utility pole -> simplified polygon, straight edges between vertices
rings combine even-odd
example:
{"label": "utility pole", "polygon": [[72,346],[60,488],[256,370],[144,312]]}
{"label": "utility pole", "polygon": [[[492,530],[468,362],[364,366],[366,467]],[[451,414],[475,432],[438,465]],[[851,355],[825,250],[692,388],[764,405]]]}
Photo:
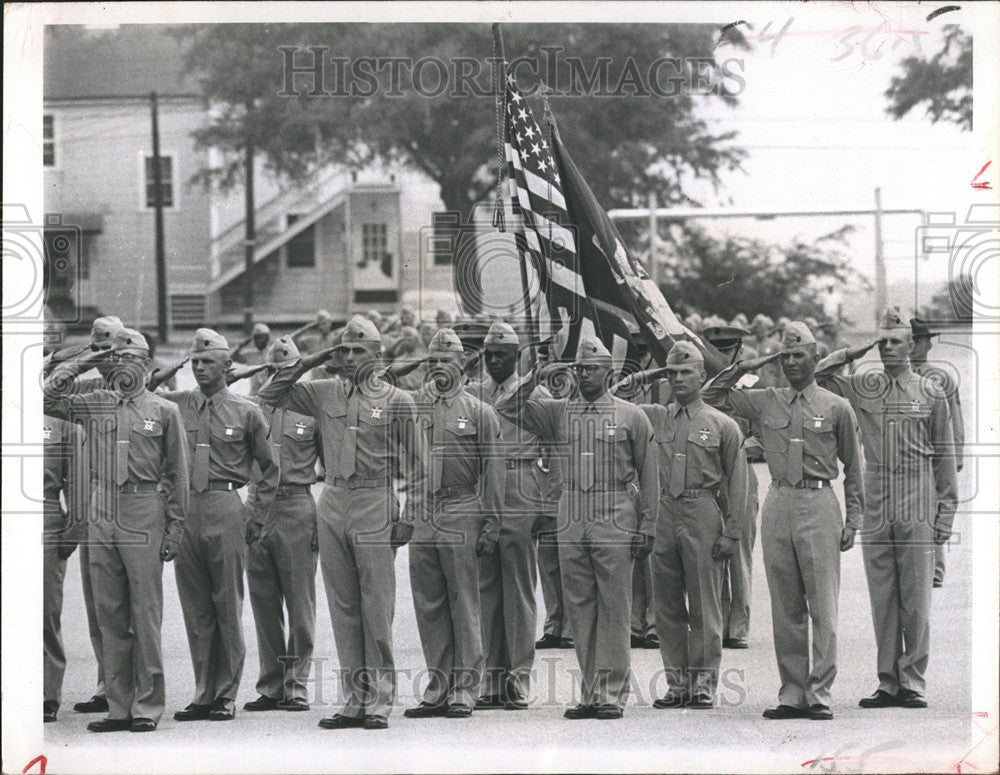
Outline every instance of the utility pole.
{"label": "utility pole", "polygon": [[253,278],[255,243],[254,162],[254,145],[252,135],[248,127],[247,132],[245,167],[245,241],[244,300],[244,317],[243,321],[244,335],[248,336],[252,333],[253,323],[254,288]]}
{"label": "utility pole", "polygon": [[154,211],[155,221],[155,259],[157,302],[157,333],[160,343],[167,343],[169,333],[166,266],[164,238],[163,207],[163,191],[158,118],[158,97],[155,91],[151,93],[153,172],[155,207]]}
{"label": "utility pole", "polygon": [[649,249],[648,272],[655,285],[659,287],[660,278],[659,275],[659,263],[656,251],[658,240],[657,198],[655,192],[651,192],[649,196],[649,235],[650,245]]}
{"label": "utility pole", "polygon": [[875,274],[876,283],[875,316],[876,324],[887,307],[887,289],[886,270],[883,249],[882,220],[881,189],[877,187],[875,191]]}

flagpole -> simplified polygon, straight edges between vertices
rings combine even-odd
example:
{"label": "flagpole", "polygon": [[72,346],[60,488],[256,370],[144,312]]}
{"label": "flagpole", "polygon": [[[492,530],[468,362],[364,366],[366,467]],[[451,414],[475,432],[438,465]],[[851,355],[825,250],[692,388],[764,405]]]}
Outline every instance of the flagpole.
{"label": "flagpole", "polygon": [[[501,233],[505,231],[503,199],[502,189],[505,154],[505,141],[507,132],[506,63],[501,27],[499,23],[493,23],[492,28],[494,51],[494,58],[497,63],[496,89],[498,158],[497,193],[495,203],[493,224]],[[519,266],[523,292],[524,311],[530,348],[531,368],[537,363],[537,347],[536,343],[539,339],[539,333],[536,327],[531,302],[531,297],[527,274],[526,257],[522,251],[517,251],[519,259]]]}

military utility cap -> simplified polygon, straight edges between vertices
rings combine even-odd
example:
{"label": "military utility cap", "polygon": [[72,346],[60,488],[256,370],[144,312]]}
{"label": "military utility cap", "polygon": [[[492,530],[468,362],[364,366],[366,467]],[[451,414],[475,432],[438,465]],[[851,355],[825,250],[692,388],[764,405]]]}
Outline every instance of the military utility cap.
{"label": "military utility cap", "polygon": [[691,313],[683,320],[684,324],[690,328],[697,328],[701,325],[702,321],[702,317],[697,313]]}
{"label": "military utility cap", "polygon": [[750,335],[750,331],[742,327],[726,325],[718,325],[705,328],[701,332],[703,337],[713,344],[717,344],[739,342],[745,337]]}
{"label": "military utility cap", "polygon": [[114,336],[116,332],[124,328],[122,321],[118,317],[112,316],[97,317],[93,322],[90,337],[92,345],[104,345],[111,344]]}
{"label": "military utility cap", "polygon": [[816,346],[816,340],[809,328],[805,323],[798,321],[792,321],[785,326],[781,342],[782,351],[786,352],[804,348],[811,345]]}
{"label": "military utility cap", "polygon": [[612,367],[613,365],[611,354],[603,343],[595,337],[588,336],[581,341],[578,348],[578,352],[576,363],[580,365],[592,365]]}
{"label": "military utility cap", "polygon": [[196,330],[192,347],[190,352],[197,353],[215,351],[224,351],[228,354],[229,350],[229,346],[226,338],[214,330],[207,328],[200,328]]}
{"label": "military utility cap", "polygon": [[381,348],[382,342],[381,335],[378,329],[372,321],[362,315],[354,315],[348,322],[344,329],[342,337],[338,347],[343,347],[356,344],[360,344],[370,350],[377,351]]}
{"label": "military utility cap", "polygon": [[692,343],[685,340],[675,342],[668,353],[666,361],[666,368],[692,365],[701,366],[704,364],[703,356],[696,346]]}
{"label": "military utility cap", "polygon": [[746,327],[748,323],[748,319],[746,315],[742,312],[736,314],[731,322],[732,325],[737,325],[742,327]]}
{"label": "military utility cap", "polygon": [[881,320],[879,326],[879,330],[888,330],[904,328],[912,330],[910,321],[899,306],[890,306],[886,311]]}
{"label": "military utility cap", "polygon": [[259,335],[270,335],[271,331],[267,325],[263,323],[257,323],[253,326],[252,333],[254,336]]}
{"label": "military utility cap", "polygon": [[928,338],[938,336],[940,332],[932,332],[925,321],[924,321],[918,317],[913,317],[910,321],[913,338]]}
{"label": "military utility cap", "polygon": [[317,320],[321,322],[329,323],[333,323],[333,317],[328,311],[324,309],[317,310]]}
{"label": "military utility cap", "polygon": [[268,364],[278,366],[283,366],[300,358],[300,353],[295,343],[290,336],[283,336],[274,340],[269,347],[267,351],[266,358]]}
{"label": "military utility cap", "polygon": [[508,347],[519,348],[519,338],[513,327],[509,324],[500,320],[493,322],[484,340],[484,346],[489,347]]}
{"label": "military utility cap", "polygon": [[759,312],[753,319],[751,324],[751,328],[761,325],[769,329],[773,328],[774,324],[773,320],[767,316]]}
{"label": "military utility cap", "polygon": [[112,338],[112,348],[115,353],[131,353],[144,356],[148,356],[149,352],[149,346],[147,341],[141,333],[132,329],[122,328],[115,332]]}
{"label": "military utility cap", "polygon": [[435,332],[427,347],[428,354],[435,357],[447,356],[458,357],[464,356],[464,348],[461,341],[456,333],[450,328],[444,327]]}

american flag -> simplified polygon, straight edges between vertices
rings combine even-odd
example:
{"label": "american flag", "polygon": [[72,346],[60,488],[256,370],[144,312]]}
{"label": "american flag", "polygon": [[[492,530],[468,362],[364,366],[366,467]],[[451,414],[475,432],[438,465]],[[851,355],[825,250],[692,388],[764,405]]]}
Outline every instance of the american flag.
{"label": "american flag", "polygon": [[632,351],[628,320],[633,316],[616,304],[594,298],[589,293],[581,267],[577,233],[567,209],[561,176],[546,132],[541,129],[509,71],[506,79],[507,117],[505,132],[505,152],[515,240],[519,252],[527,258],[528,296],[543,339],[562,329],[564,344],[561,357],[574,357],[581,335],[592,334],[599,336],[612,353],[619,368],[626,360],[635,362],[637,354]]}
{"label": "american flag", "polygon": [[710,374],[726,366],[725,358],[681,323],[642,266],[628,255],[618,232],[567,153],[553,121],[551,136],[541,130],[509,70],[506,83],[507,110],[505,149],[517,247],[528,260],[528,296],[539,319],[552,330],[565,326],[567,343],[560,355],[573,358],[581,335],[595,333],[611,351],[617,367],[628,372],[642,367],[634,334],[640,334],[656,362],[663,364],[673,342],[679,339],[691,341],[702,351]]}

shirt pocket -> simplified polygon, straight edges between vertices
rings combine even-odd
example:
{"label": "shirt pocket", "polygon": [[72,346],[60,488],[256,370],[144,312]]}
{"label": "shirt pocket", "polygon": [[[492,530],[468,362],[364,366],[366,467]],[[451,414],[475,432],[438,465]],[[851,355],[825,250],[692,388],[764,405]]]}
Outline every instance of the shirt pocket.
{"label": "shirt pocket", "polygon": [[790,418],[788,415],[770,413],[764,415],[761,419],[762,442],[765,452],[773,452],[783,454],[787,451],[788,446]]}
{"label": "shirt pocket", "polygon": [[283,437],[287,440],[294,442],[312,442],[315,436],[315,425],[314,421],[300,421],[286,421],[283,430]]}
{"label": "shirt pocket", "polygon": [[462,439],[476,436],[478,431],[477,424],[471,420],[466,420],[460,421],[456,419],[450,419],[446,421],[445,428],[449,434]]}
{"label": "shirt pocket", "polygon": [[155,438],[162,437],[163,433],[163,427],[161,422],[157,420],[151,420],[149,421],[136,421],[130,424],[131,433],[148,438]]}
{"label": "shirt pocket", "polygon": [[234,426],[226,426],[220,425],[217,427],[212,427],[211,432],[212,437],[217,440],[224,443],[239,443],[245,441],[245,429]]}
{"label": "shirt pocket", "polygon": [[[706,471],[721,471],[720,456],[721,435],[717,430],[711,429],[690,430],[687,439],[687,454],[689,455],[687,473],[689,475]],[[696,480],[704,477],[696,476]]]}
{"label": "shirt pocket", "polygon": [[831,418],[818,416],[808,417],[803,422],[804,453],[818,459],[829,460],[837,454],[837,441],[834,423]]}
{"label": "shirt pocket", "polygon": [[634,480],[636,476],[631,454],[632,446],[629,428],[625,426],[618,426],[601,423],[594,429],[596,460],[598,473],[596,481],[609,481],[626,482]]}

